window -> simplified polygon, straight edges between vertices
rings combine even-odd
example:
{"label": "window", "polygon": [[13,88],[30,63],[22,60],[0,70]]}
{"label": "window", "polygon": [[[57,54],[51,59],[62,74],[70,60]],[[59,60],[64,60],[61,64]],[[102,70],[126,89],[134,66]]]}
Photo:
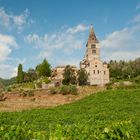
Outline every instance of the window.
{"label": "window", "polygon": [[93,44],[92,43],[91,48],[96,48],[96,46],[97,45]]}
{"label": "window", "polygon": [[96,50],[92,50],[92,53],[95,54],[96,54]]}
{"label": "window", "polygon": [[104,76],[106,73],[106,71],[104,71]]}
{"label": "window", "polygon": [[99,75],[99,70],[97,71],[98,73]]}
{"label": "window", "polygon": [[94,66],[97,68],[97,65]]}
{"label": "window", "polygon": [[95,74],[95,70],[93,70],[94,75]]}

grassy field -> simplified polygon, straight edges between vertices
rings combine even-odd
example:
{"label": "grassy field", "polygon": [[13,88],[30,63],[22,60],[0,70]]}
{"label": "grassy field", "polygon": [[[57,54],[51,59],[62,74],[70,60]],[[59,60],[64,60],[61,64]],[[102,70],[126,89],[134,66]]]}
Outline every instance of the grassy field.
{"label": "grassy field", "polygon": [[18,112],[14,112],[8,113],[9,112],[0,113],[0,126],[1,124],[0,133],[0,138],[14,139],[16,136],[16,139],[24,139],[25,137],[28,139],[36,138],[37,139],[80,139],[78,140],[85,139],[140,139],[140,89],[131,89],[123,90],[110,90],[94,94],[74,103],[56,107],[52,109],[39,109],[27,111]]}

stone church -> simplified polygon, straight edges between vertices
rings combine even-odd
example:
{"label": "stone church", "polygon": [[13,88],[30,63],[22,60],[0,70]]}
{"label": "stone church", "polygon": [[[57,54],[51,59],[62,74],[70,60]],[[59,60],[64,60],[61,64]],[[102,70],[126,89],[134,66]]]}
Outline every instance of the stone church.
{"label": "stone church", "polygon": [[102,62],[100,58],[100,45],[98,40],[96,36],[92,25],[90,28],[90,31],[88,39],[86,46],[86,51],[84,59],[80,62],[80,68],[83,68],[87,71],[88,75],[88,83],[91,85],[101,85],[109,83],[109,71],[108,66],[106,62]]}

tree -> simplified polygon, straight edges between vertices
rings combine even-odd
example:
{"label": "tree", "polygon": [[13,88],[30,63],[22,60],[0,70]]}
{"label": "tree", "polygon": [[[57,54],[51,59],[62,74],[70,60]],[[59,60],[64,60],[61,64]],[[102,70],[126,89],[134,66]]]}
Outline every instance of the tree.
{"label": "tree", "polygon": [[37,74],[35,70],[31,68],[29,68],[29,70],[25,73],[24,74],[24,82],[34,82],[32,81],[37,80]]}
{"label": "tree", "polygon": [[85,69],[81,68],[77,73],[77,75],[78,79],[77,77],[79,85],[86,85],[87,84],[88,76],[88,75]]}
{"label": "tree", "polygon": [[23,81],[23,73],[22,64],[19,64],[18,68],[17,79],[17,83],[22,83]]}
{"label": "tree", "polygon": [[51,67],[47,60],[45,58],[41,64],[37,65],[36,70],[39,77],[44,76],[48,77],[51,76]]}
{"label": "tree", "polygon": [[64,70],[63,79],[62,83],[65,85],[74,84],[78,83],[77,82],[75,72],[68,64]]}

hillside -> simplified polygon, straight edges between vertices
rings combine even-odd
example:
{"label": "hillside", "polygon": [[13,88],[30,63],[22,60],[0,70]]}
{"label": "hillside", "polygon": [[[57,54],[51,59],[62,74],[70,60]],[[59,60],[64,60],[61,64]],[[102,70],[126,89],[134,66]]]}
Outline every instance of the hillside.
{"label": "hillside", "polygon": [[[139,121],[140,113],[140,89],[134,89],[124,90],[120,90],[110,90],[94,94],[74,103],[56,107],[52,109],[36,109],[28,111],[17,112],[7,113],[0,113],[0,125],[1,123],[0,137],[4,137],[6,131],[10,136],[12,136],[8,133],[12,132],[11,133],[20,137],[27,137],[30,139],[39,136],[42,140],[46,135],[46,139],[56,138],[73,139],[106,139],[110,138],[119,139],[140,139],[140,119]],[[10,130],[9,132],[6,130]]]}

